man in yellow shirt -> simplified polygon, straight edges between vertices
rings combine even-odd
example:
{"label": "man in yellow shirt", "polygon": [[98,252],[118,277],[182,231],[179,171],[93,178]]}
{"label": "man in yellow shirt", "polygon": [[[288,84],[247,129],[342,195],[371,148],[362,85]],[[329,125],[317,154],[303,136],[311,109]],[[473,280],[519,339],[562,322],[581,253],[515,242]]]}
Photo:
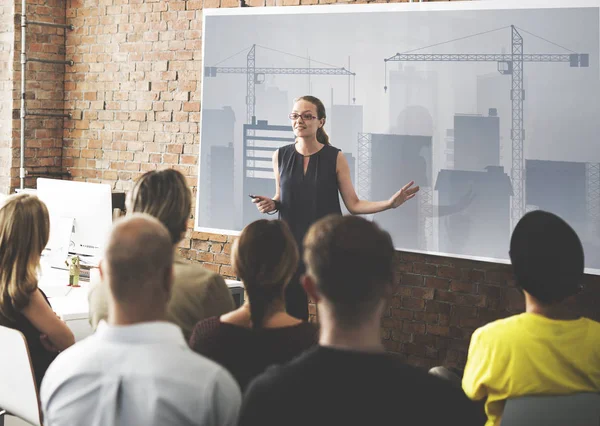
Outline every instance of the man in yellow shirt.
{"label": "man in yellow shirt", "polygon": [[584,257],[582,245],[575,231],[565,222],[553,214],[542,211],[534,211],[525,215],[514,229],[510,245],[510,256],[518,286],[525,293],[526,313],[493,322],[476,330],[472,337],[462,383],[466,395],[473,400],[485,400],[485,410],[488,418],[486,426],[499,426],[505,400],[526,395],[561,395],[585,392],[600,392],[600,323],[573,314],[569,309],[569,299],[580,290],[584,272]]}

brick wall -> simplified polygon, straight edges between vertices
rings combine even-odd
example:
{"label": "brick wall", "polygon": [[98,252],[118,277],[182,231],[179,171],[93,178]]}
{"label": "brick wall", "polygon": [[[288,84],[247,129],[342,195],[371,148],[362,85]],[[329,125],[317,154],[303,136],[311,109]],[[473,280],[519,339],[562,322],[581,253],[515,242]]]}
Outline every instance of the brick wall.
{"label": "brick wall", "polygon": [[[200,108],[202,9],[210,7],[237,7],[238,0],[66,0],[66,17],[76,28],[66,38],[66,57],[75,61],[74,67],[67,66],[64,74],[65,108],[73,114],[73,120],[65,120],[62,156],[62,169],[71,173],[73,179],[110,183],[115,190],[128,190],[139,175],[148,170],[170,167],[178,169],[187,177],[194,194],[196,190]],[[463,366],[470,336],[475,328],[492,320],[523,311],[523,300],[514,284],[509,266],[399,252],[396,261],[399,287],[382,322],[382,334],[387,349],[401,354],[409,363],[425,366],[441,364]],[[193,232],[193,218],[190,218],[190,228],[179,249],[185,257],[203,263],[205,267],[228,277],[234,275],[229,263],[232,237]],[[580,299],[579,309],[586,315],[599,319],[600,281],[597,277],[587,277],[588,287]],[[291,5],[335,2],[328,0],[247,0],[253,6]],[[311,306],[310,311],[314,319],[315,307]]]}
{"label": "brick wall", "polygon": [[[62,171],[63,118],[35,117],[27,117],[25,129],[25,167],[28,173],[24,187],[35,187],[35,179],[39,176],[59,176]],[[26,107],[28,112],[41,112],[62,113],[64,109],[64,65],[31,62],[26,65]],[[20,56],[21,52],[21,31],[20,22],[21,2],[17,0],[14,4],[15,18],[13,75],[12,76],[13,88],[12,141],[11,188],[19,187],[20,143],[20,123],[19,119],[21,72]],[[28,24],[26,32],[27,55],[29,59],[33,58],[49,60],[65,60],[65,30]],[[66,20],[64,0],[27,0],[27,21],[64,24]]]}
{"label": "brick wall", "polygon": [[0,193],[5,194],[9,192],[10,183],[11,153],[12,121],[13,67],[12,65],[14,52],[14,4],[11,2],[3,2],[0,6]]}

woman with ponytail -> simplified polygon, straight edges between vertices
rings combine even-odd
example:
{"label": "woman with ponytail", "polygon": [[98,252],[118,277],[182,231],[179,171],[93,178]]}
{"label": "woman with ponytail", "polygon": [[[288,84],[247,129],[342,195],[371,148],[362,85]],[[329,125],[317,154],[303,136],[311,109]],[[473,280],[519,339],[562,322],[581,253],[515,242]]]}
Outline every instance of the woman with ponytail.
{"label": "woman with ponytail", "polygon": [[195,326],[190,341],[190,348],[226,367],[237,381],[243,391],[251,380],[271,365],[285,363],[317,343],[318,337],[317,328],[312,324],[290,316],[286,311],[284,299],[284,291],[296,268],[299,256],[295,241],[287,225],[281,221],[258,220],[247,226],[233,245],[231,257],[234,271],[244,284],[246,295],[244,304],[236,310],[219,317],[213,317],[200,322]]}
{"label": "woman with ponytail", "polygon": [[[296,138],[295,143],[280,148],[273,154],[273,166],[276,182],[275,195],[271,198],[264,196],[253,196],[253,201],[261,213],[273,214],[278,211],[280,218],[288,224],[301,251],[303,240],[310,226],[319,219],[330,214],[342,214],[339,199],[340,193],[348,211],[352,214],[372,214],[396,208],[416,195],[419,189],[412,180],[387,200],[381,201],[371,201],[359,199],[353,186],[347,161],[341,150],[332,146],[324,128],[326,121],[326,113],[324,105],[318,98],[311,96],[304,96],[295,100],[293,110],[289,115]],[[306,268],[301,260],[295,274],[286,290],[285,300],[288,313],[300,319],[308,319],[308,299],[300,283],[300,278]]]}

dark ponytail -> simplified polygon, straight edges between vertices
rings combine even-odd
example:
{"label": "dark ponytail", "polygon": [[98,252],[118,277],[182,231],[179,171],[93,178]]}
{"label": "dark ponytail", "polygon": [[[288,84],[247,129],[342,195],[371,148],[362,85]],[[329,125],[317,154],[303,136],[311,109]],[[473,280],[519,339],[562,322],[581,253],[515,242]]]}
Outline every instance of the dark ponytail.
{"label": "dark ponytail", "polygon": [[322,127],[317,130],[317,132],[316,137],[318,141],[324,145],[330,145],[329,138],[329,137],[324,129],[324,127]]}
{"label": "dark ponytail", "polygon": [[259,284],[253,283],[249,285],[245,281],[246,288],[247,288],[246,292],[249,299],[250,313],[253,329],[259,329],[263,327],[264,319],[268,308],[274,300],[281,296],[281,286],[273,286],[276,288],[267,288],[263,287]]}
{"label": "dark ponytail", "polygon": [[292,234],[287,225],[279,220],[262,220],[254,221],[245,228],[234,244],[232,252],[232,264],[235,274],[243,281],[248,299],[253,330],[262,328],[265,318],[275,301],[283,298],[284,289],[296,270],[299,258],[297,246]]}
{"label": "dark ponytail", "polygon": [[[298,98],[293,102],[297,102],[303,100],[311,103],[316,106],[317,112],[317,118],[320,119],[326,120],[326,111],[323,102],[319,99],[313,96],[307,95]],[[330,145],[329,137],[326,132],[323,126],[318,129],[316,135],[317,141],[324,145]]]}

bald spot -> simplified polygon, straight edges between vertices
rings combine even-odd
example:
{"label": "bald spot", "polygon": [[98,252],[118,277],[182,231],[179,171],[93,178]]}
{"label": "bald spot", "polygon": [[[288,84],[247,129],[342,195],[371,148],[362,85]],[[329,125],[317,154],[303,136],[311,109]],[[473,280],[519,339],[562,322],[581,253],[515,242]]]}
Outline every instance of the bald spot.
{"label": "bald spot", "polygon": [[164,279],[167,268],[171,268],[173,261],[173,247],[168,229],[156,219],[149,215],[136,213],[120,221],[113,227],[106,250],[105,259],[105,268],[111,291],[115,301],[123,303],[134,303],[138,300],[143,300],[160,290],[160,286],[164,286]]}

